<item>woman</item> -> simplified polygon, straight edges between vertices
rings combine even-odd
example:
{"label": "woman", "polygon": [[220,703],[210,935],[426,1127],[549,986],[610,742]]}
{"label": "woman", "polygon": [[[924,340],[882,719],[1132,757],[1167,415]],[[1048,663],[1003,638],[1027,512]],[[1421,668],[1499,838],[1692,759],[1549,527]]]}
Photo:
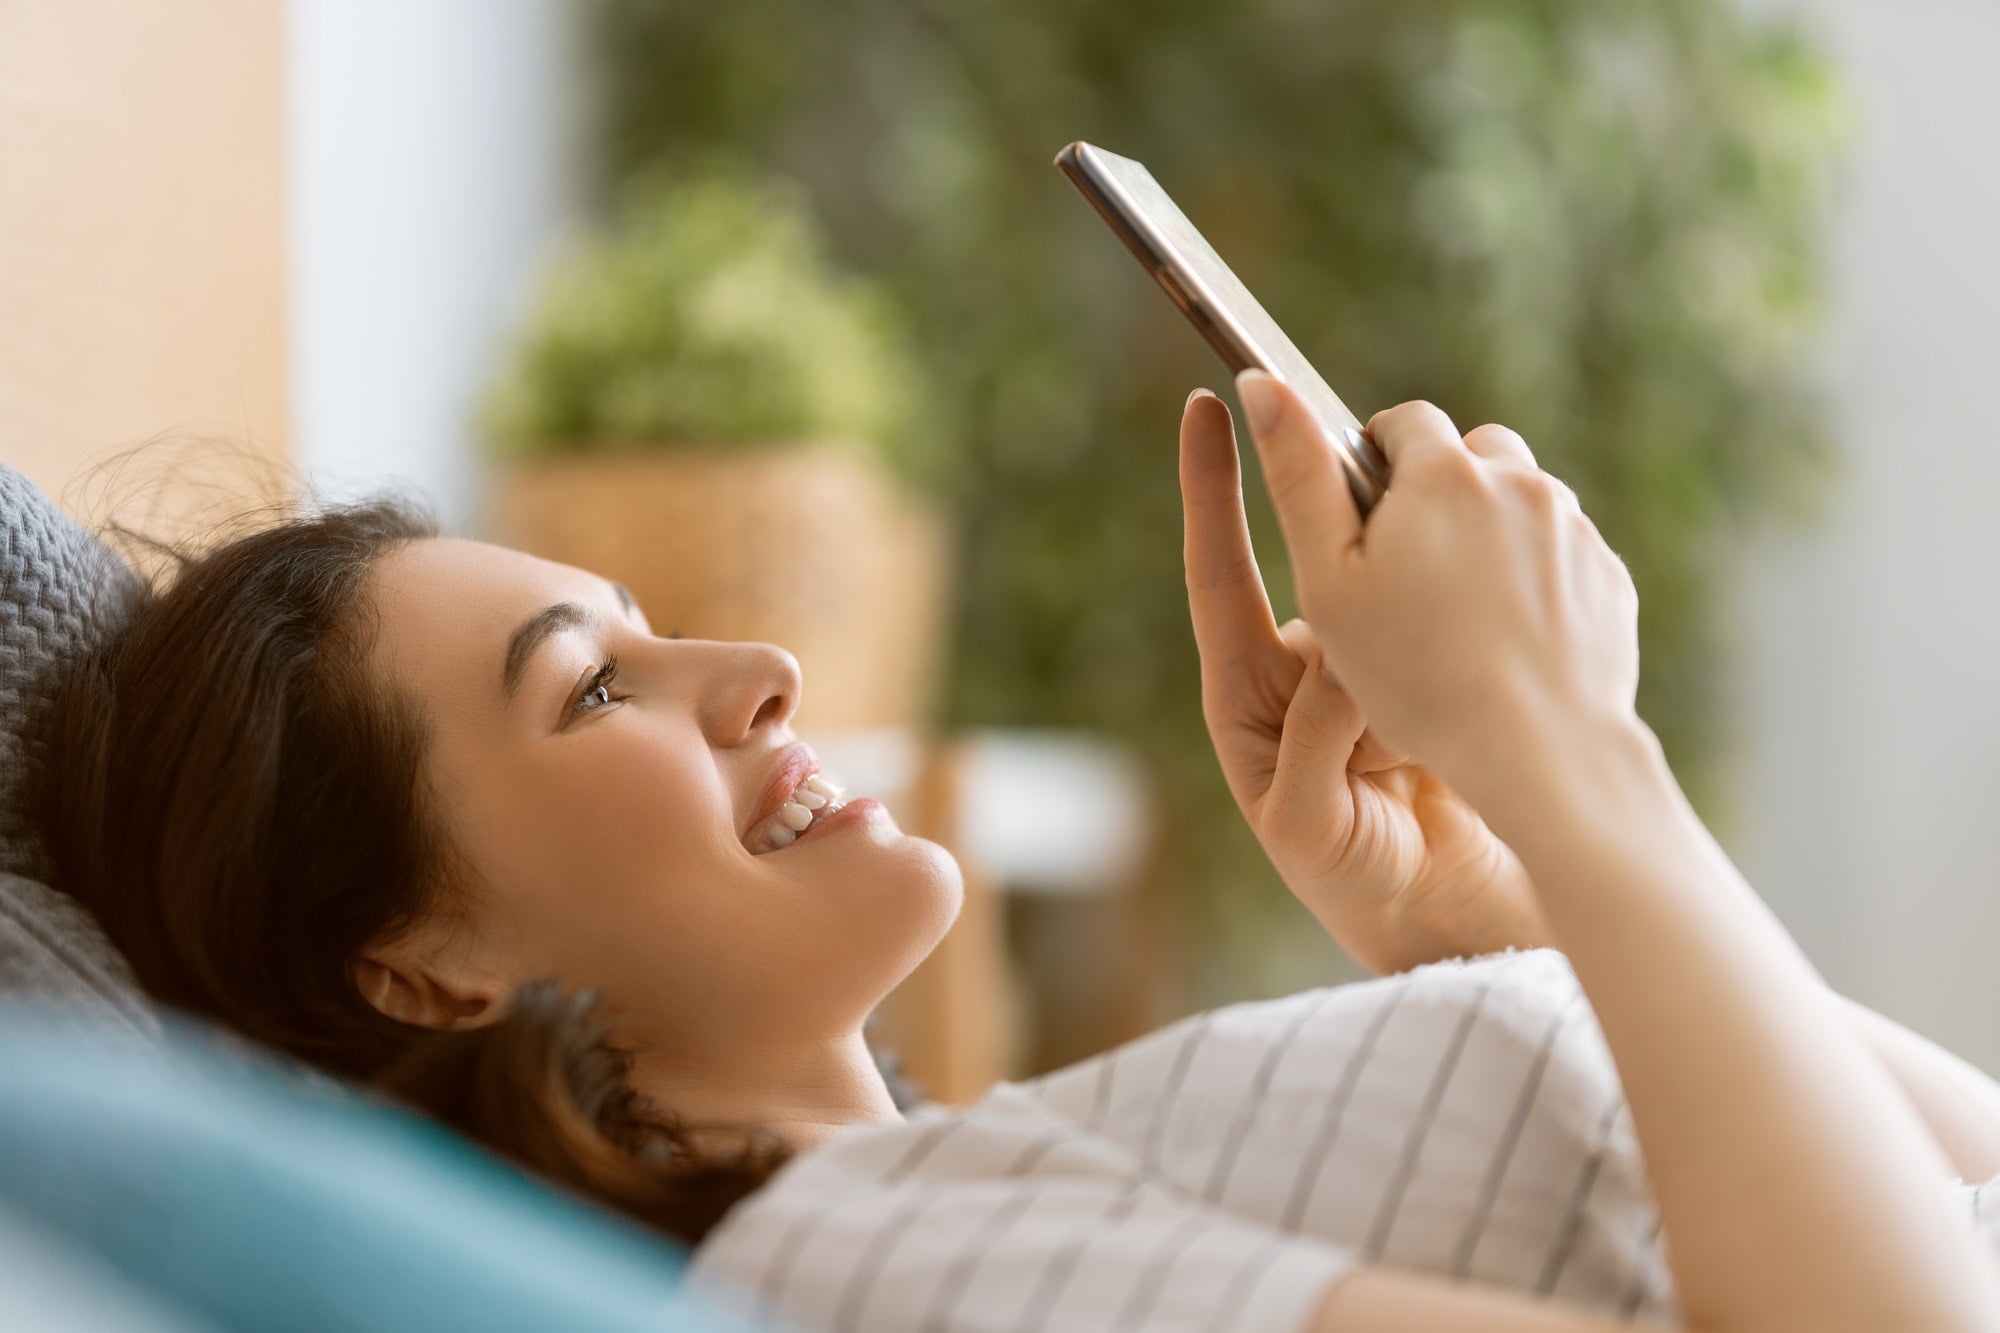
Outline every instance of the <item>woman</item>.
{"label": "woman", "polygon": [[[1289,390],[1253,373],[1240,384],[1296,573],[1303,620],[1276,627],[1251,557],[1227,412],[1211,394],[1191,397],[1181,430],[1188,575],[1210,732],[1238,803],[1291,888],[1343,946],[1383,971],[1514,944],[1566,949],[1502,957],[1210,1016],[960,1112],[899,1113],[861,1038],[862,1020],[945,932],[962,887],[950,856],[824,780],[787,726],[802,689],[795,661],[776,647],[658,637],[621,589],[586,573],[432,532],[393,504],[335,512],[249,537],[191,564],[65,692],[48,824],[65,885],[96,910],[152,991],[338,1071],[379,1082],[536,1168],[694,1243],[702,1280],[743,1282],[801,1321],[852,1327],[1191,1327],[1588,1333],[1618,1325],[1609,1287],[1573,1304],[1536,1300],[1506,1225],[1566,1191],[1564,1255],[1596,1245],[1607,1282],[1644,1269],[1652,1208],[1619,1103],[1587,1146],[1572,1103],[1521,1098],[1504,1132],[1587,1178],[1437,1165],[1508,1112],[1452,1100],[1492,997],[1552,1015],[1535,1086],[1603,1090],[1614,1051],[1671,1256],[1672,1286],[1625,1308],[1679,1314],[1701,1330],[2000,1328],[2000,1292],[1947,1181],[2000,1169],[1994,1090],[1922,1044],[1878,1032],[1928,1127],[1693,817],[1634,710],[1636,601],[1622,565],[1515,434],[1489,426],[1462,438],[1433,407],[1406,404],[1373,421],[1397,482],[1363,530],[1326,444]],[[1338,1131],[1297,1146],[1258,1118],[1286,1095],[1335,1130],[1409,1090],[1369,1075],[1428,1043],[1423,1125],[1386,1177],[1397,1207],[1348,1219]],[[1425,1260],[1404,1206],[1458,1227],[1463,1254]],[[1373,987],[1396,987],[1360,1032],[1317,1021]],[[1208,1053],[1261,1051],[1248,1080],[1206,1080]],[[539,980],[599,993],[602,1022]],[[1569,1019],[1578,978],[1601,1025]],[[1628,1180],[1603,1207],[1590,1199],[1599,1178]]]}

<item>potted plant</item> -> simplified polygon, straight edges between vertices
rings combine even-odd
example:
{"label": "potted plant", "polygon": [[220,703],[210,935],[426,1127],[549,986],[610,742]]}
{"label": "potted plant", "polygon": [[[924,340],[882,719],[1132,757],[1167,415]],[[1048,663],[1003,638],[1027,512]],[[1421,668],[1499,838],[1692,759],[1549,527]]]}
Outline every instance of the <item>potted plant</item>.
{"label": "potted plant", "polygon": [[581,241],[558,258],[512,359],[489,393],[482,423],[500,458],[488,515],[496,539],[624,581],[662,635],[778,642],[800,658],[808,684],[798,717],[801,728],[912,726],[928,722],[944,638],[949,569],[947,528],[935,495],[942,478],[941,432],[921,429],[918,371],[882,294],[830,264],[802,196],[736,167],[714,164],[668,176],[644,173],[627,185],[610,231]]}

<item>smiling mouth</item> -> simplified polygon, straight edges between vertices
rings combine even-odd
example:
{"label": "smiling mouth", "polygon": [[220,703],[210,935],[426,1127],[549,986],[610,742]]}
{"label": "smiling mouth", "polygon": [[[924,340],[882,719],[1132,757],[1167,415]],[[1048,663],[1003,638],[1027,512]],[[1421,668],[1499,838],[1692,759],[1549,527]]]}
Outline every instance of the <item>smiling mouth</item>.
{"label": "smiling mouth", "polygon": [[816,771],[807,777],[779,807],[777,811],[754,827],[748,840],[754,854],[761,855],[781,850],[788,846],[800,836],[844,806],[844,788]]}

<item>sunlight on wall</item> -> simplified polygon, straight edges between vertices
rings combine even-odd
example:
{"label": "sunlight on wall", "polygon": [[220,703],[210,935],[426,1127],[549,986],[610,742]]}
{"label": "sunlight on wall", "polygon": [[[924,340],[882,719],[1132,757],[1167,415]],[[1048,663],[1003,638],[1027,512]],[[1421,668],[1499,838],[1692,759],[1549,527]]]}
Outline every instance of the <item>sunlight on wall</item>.
{"label": "sunlight on wall", "polygon": [[270,461],[285,453],[280,46],[277,10],[258,0],[185,0],[167,7],[76,0],[72,3],[10,5],[0,12],[0,161],[7,165],[0,214],[0,454],[59,499],[89,462],[172,430],[221,440]]}

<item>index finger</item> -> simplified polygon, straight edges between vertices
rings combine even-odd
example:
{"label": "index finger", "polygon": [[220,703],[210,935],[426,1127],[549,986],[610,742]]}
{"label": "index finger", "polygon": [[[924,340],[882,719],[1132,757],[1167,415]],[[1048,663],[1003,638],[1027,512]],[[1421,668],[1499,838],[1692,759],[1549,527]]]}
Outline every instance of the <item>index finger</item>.
{"label": "index finger", "polygon": [[1238,375],[1237,383],[1262,464],[1265,483],[1276,511],[1300,591],[1361,541],[1362,518],[1331,441],[1293,389],[1262,370],[1249,369]]}
{"label": "index finger", "polygon": [[1199,389],[1186,404],[1180,432],[1180,478],[1184,511],[1184,563],[1194,632],[1202,662],[1218,667],[1249,649],[1278,642],[1278,631],[1256,560],[1243,501],[1240,465],[1228,407],[1213,394]]}

